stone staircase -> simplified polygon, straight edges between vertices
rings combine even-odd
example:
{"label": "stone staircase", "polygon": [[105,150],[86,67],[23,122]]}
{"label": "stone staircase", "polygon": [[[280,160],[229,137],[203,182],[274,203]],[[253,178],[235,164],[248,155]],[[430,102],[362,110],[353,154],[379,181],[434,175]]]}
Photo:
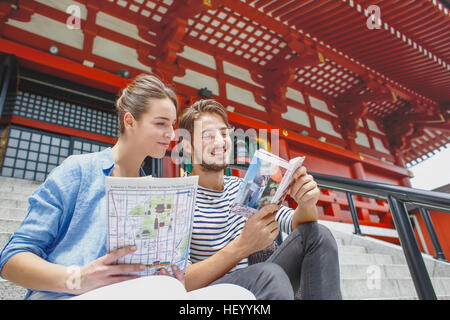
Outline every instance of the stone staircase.
{"label": "stone staircase", "polygon": [[[338,243],[341,275],[341,286],[343,298],[347,300],[356,299],[417,299],[417,295],[406,264],[402,250],[399,246],[394,245],[369,237],[356,236],[349,232],[343,232],[339,223],[331,223],[327,221],[319,221],[330,228]],[[4,246],[10,237],[20,224],[26,214],[28,196],[36,189],[39,183],[30,181],[10,178],[0,177],[0,249]],[[450,299],[450,263],[440,262],[427,255],[423,255],[437,295],[439,299]],[[26,293],[25,289],[3,279],[0,279],[0,300],[6,300],[23,299]]]}
{"label": "stone staircase", "polygon": [[[3,248],[15,230],[19,227],[21,222],[25,217],[28,204],[28,198],[32,193],[40,184],[40,182],[3,177],[0,176],[0,248]],[[0,277],[0,300],[10,300],[23,299],[27,291],[27,290],[8,281]]]}
{"label": "stone staircase", "polygon": [[[416,300],[418,297],[401,247],[396,245],[367,236],[357,236],[350,232],[343,232],[339,225],[343,224],[325,221],[319,221],[331,230],[338,244],[341,279],[341,289],[344,300],[367,300],[371,299],[384,300]],[[439,300],[450,300],[450,263],[439,261],[429,255],[423,254],[424,261],[429,274],[436,294]]]}

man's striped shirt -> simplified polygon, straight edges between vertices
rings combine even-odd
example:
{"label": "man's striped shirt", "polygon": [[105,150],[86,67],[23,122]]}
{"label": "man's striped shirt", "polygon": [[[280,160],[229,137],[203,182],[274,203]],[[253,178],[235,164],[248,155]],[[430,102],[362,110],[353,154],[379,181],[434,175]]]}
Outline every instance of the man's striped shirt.
{"label": "man's striped shirt", "polygon": [[[241,216],[230,214],[230,208],[236,196],[243,181],[241,178],[230,176],[224,176],[224,191],[215,191],[198,186],[195,212],[193,224],[193,230],[190,249],[190,259],[192,264],[201,261],[211,256],[223,248],[240,234],[247,220]],[[292,219],[293,209],[282,206],[276,216],[281,231],[289,234]],[[248,259],[244,258],[231,271],[248,266]]]}

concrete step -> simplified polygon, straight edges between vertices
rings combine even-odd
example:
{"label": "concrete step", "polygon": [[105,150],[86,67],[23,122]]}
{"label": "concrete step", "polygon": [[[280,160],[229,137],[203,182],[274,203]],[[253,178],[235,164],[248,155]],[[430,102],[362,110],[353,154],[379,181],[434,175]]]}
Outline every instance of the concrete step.
{"label": "concrete step", "polygon": [[38,186],[43,183],[42,182],[24,179],[14,178],[10,177],[0,176],[0,184],[4,185],[9,184],[19,185],[32,186]]}
{"label": "concrete step", "polygon": [[18,200],[19,199],[12,199],[7,195],[2,195],[4,194],[0,195],[0,211],[2,207],[13,208],[26,209],[28,206],[28,197]]}
{"label": "concrete step", "polygon": [[343,245],[338,245],[338,252],[341,253],[367,253],[367,249],[366,248],[361,246]]}
{"label": "concrete step", "polygon": [[9,239],[12,235],[14,233],[10,232],[0,232],[0,249],[1,249],[5,246]]}
{"label": "concrete step", "polygon": [[13,232],[19,227],[22,222],[22,220],[4,219],[0,219],[0,232],[12,233]]}
{"label": "concrete step", "polygon": [[5,185],[0,184],[0,194],[7,194],[12,192],[26,195],[30,195],[36,190],[38,186],[30,185],[21,185],[7,184],[3,184]]}
{"label": "concrete step", "polygon": [[393,264],[392,257],[386,254],[353,253],[343,252],[339,252],[339,264],[355,264],[372,265],[376,265]]}
{"label": "concrete step", "polygon": [[7,199],[11,199],[10,196],[11,193],[23,195],[27,197],[32,194],[35,189],[39,188],[37,187],[43,183],[29,180],[12,178],[0,176],[0,195],[2,198],[7,197]]}
{"label": "concrete step", "polygon": [[[340,264],[342,298],[353,300],[367,299],[386,300],[417,300],[418,296],[407,265],[402,248],[396,245],[368,237],[363,237],[334,230],[333,234],[338,244]],[[448,300],[450,296],[450,264],[438,261],[427,255],[423,255],[435,292],[439,300]],[[358,252],[358,247],[366,248],[366,253]]]}
{"label": "concrete step", "polygon": [[31,193],[29,194],[13,192],[0,192],[0,198],[3,200],[15,200],[28,203],[28,199],[31,194]]}
{"label": "concrete step", "polygon": [[23,220],[25,217],[27,212],[27,208],[4,207],[0,206],[0,219],[13,220]]}
{"label": "concrete step", "polygon": [[410,277],[410,273],[407,265],[389,264],[382,265],[366,264],[340,264],[340,273],[341,279],[357,279],[366,278],[378,276],[383,279],[396,278],[406,278]]}
{"label": "concrete step", "polygon": [[27,289],[26,289],[8,281],[3,279],[0,279],[0,300],[23,300],[27,292]]}
{"label": "concrete step", "polygon": [[[342,298],[345,300],[375,299],[381,299],[384,297],[397,297],[401,296],[400,291],[399,285],[397,279],[379,279],[376,281],[368,279],[364,277],[363,278],[347,279],[341,279],[341,286]],[[416,296],[415,290],[402,295],[405,296]]]}
{"label": "concrete step", "polygon": [[[363,300],[418,300],[420,299],[416,296],[407,296],[403,297],[390,297],[374,298],[360,299]],[[437,295],[437,299],[440,300],[450,300],[450,295]]]}
{"label": "concrete step", "polygon": [[[413,282],[410,278],[371,279],[363,278],[358,279],[341,279],[341,287],[343,298],[347,300],[372,299],[394,299],[410,297],[417,299],[417,294]],[[437,296],[445,297],[449,295],[450,278],[433,278],[432,281],[435,292]]]}

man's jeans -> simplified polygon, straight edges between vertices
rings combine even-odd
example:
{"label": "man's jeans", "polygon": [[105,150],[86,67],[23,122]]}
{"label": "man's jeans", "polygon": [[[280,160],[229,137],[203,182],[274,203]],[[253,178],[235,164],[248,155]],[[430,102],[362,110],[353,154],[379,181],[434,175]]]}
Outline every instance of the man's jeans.
{"label": "man's jeans", "polygon": [[242,286],[252,292],[257,298],[270,300],[275,299],[293,299],[295,294],[300,290],[301,299],[306,300],[310,299],[319,300],[337,300],[342,299],[340,287],[340,275],[337,244],[331,232],[325,227],[315,222],[301,224],[293,231],[274,252],[266,262],[251,265],[247,268],[234,271],[213,282],[212,284],[231,283]]}

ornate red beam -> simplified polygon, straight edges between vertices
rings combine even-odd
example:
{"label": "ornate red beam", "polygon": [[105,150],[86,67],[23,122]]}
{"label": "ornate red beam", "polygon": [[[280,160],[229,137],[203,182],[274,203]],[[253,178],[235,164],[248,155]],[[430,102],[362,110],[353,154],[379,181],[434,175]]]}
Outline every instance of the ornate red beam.
{"label": "ornate red beam", "polygon": [[16,55],[23,66],[31,66],[39,71],[49,73],[63,78],[93,86],[106,91],[116,93],[120,88],[124,88],[129,82],[129,80],[112,74],[107,72],[85,66],[71,60],[57,56],[52,55],[43,51],[24,46],[8,40],[0,38],[0,47],[2,52]]}
{"label": "ornate red beam", "polygon": [[304,150],[312,150],[330,157],[331,156],[347,163],[361,162],[366,167],[374,170],[378,172],[383,172],[391,176],[401,178],[408,177],[408,171],[404,168],[378,160],[365,157],[362,159],[360,155],[349,150],[325,143],[309,137],[287,130],[283,133],[278,127],[235,113],[228,112],[229,121],[238,124],[244,128],[254,128],[255,130],[264,129],[269,131],[274,130],[279,130],[280,138],[285,139],[294,144],[301,145]]}

